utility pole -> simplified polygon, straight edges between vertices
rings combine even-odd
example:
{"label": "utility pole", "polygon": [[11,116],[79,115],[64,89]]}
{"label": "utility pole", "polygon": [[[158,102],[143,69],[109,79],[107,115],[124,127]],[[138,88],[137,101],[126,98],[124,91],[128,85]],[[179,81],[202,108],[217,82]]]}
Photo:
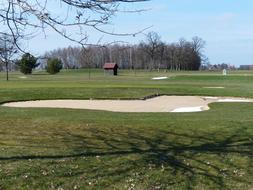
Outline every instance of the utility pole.
{"label": "utility pole", "polygon": [[129,57],[130,61],[131,69],[134,69],[132,59],[132,49],[131,45],[129,49],[130,53],[129,51]]}
{"label": "utility pole", "polygon": [[109,50],[110,62],[112,62],[112,51],[111,46],[109,46]]}

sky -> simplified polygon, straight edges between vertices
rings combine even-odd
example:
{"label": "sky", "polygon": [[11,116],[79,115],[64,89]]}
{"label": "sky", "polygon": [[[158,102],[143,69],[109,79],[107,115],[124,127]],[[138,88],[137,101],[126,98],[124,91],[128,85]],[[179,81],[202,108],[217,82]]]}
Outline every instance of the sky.
{"label": "sky", "polygon": [[[252,54],[253,50],[253,0],[150,0],[150,1],[139,3],[129,3],[124,9],[131,10],[145,9],[145,11],[137,13],[119,13],[111,20],[111,24],[105,28],[110,31],[122,33],[133,33],[149,27],[145,32],[153,31],[158,33],[165,42],[170,43],[175,42],[182,38],[189,40],[195,36],[201,37],[206,43],[205,54],[209,59],[211,64],[217,64],[226,63],[237,66],[245,64],[253,64],[253,58]],[[76,44],[62,38],[57,34],[52,31],[48,30],[45,35],[41,33],[33,39],[27,44],[27,48],[36,54],[42,54],[46,51],[61,47],[75,46]],[[103,42],[124,41],[132,44],[136,44],[145,39],[145,35],[141,34],[134,37],[130,36],[126,37],[108,36],[86,29],[89,36],[89,41],[94,44],[102,37]]]}

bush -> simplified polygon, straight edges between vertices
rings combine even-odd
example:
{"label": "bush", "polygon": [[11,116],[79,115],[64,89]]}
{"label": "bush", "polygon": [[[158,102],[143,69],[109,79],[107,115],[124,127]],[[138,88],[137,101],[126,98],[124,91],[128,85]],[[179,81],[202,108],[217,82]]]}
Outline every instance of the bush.
{"label": "bush", "polygon": [[23,74],[30,74],[32,73],[32,69],[38,66],[36,63],[37,59],[35,57],[28,53],[26,53],[22,56],[21,60],[18,60],[16,64],[19,66],[20,70]]}
{"label": "bush", "polygon": [[53,59],[49,59],[47,63],[46,71],[51,74],[55,74],[59,72],[60,72],[60,71],[62,68],[62,63],[60,59],[54,58]]}

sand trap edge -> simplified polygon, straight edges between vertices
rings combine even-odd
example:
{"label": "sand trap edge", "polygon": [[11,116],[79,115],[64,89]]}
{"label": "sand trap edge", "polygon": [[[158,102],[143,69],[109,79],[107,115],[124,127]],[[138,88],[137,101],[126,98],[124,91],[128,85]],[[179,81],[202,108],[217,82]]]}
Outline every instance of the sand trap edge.
{"label": "sand trap edge", "polygon": [[[152,98],[145,100],[45,100],[29,101],[15,102],[5,103],[1,105],[5,107],[28,108],[55,108],[76,109],[95,110],[115,112],[151,113],[161,112],[164,113],[168,112],[177,113],[202,112],[210,109],[208,105],[211,103],[234,102],[239,102],[244,103],[249,102],[253,102],[253,99],[242,98],[220,97],[213,97],[191,96],[160,96]],[[178,101],[177,104],[173,104],[172,100],[173,101]],[[192,103],[196,100],[196,104]],[[81,105],[87,103],[83,106]],[[106,104],[102,106],[101,104]],[[189,99],[189,102],[186,100]],[[180,102],[185,101],[182,103]]]}

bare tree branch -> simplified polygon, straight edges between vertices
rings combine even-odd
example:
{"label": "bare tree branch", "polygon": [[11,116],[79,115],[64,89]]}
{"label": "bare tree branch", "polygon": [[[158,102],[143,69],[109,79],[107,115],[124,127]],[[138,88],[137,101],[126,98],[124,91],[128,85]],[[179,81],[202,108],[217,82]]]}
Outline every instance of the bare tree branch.
{"label": "bare tree branch", "polygon": [[[117,12],[121,12],[120,4],[144,2],[149,0],[59,0],[55,1],[39,0],[0,0],[0,24],[1,28],[0,32],[12,35],[14,42],[19,50],[22,51],[24,50],[16,43],[18,38],[22,39],[25,37],[32,36],[39,30],[45,31],[48,29],[52,29],[61,36],[82,46],[89,45],[87,31],[92,30],[97,31],[103,34],[108,35],[128,36],[130,35],[134,36],[143,32],[145,29],[131,33],[116,33],[107,30],[103,27],[109,24],[112,18]],[[131,11],[128,12],[140,12],[145,10],[137,10]],[[79,31],[78,35],[72,33]]]}

